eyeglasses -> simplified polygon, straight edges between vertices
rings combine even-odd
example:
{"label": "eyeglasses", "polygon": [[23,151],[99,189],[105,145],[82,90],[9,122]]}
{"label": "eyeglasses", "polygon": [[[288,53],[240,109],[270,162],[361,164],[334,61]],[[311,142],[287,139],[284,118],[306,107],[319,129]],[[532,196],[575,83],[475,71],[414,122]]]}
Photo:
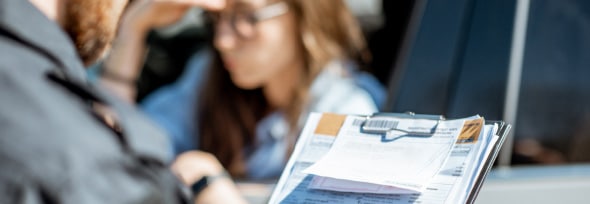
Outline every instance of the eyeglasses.
{"label": "eyeglasses", "polygon": [[245,39],[250,39],[256,36],[256,30],[255,28],[256,24],[262,21],[277,17],[286,13],[289,9],[287,3],[281,1],[281,2],[274,3],[263,7],[253,11],[249,11],[242,9],[233,9],[228,12],[205,12],[205,18],[213,27],[217,26],[219,22],[226,19],[229,20],[230,25],[233,30],[240,38]]}

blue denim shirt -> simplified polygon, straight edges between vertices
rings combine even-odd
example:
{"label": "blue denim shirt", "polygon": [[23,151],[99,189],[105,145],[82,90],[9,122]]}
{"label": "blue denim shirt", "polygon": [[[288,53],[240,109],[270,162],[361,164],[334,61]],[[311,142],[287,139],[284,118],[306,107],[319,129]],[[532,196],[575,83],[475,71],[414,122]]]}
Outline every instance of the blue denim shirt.
{"label": "blue denim shirt", "polygon": [[[174,155],[197,148],[198,128],[194,118],[198,100],[197,99],[209,61],[209,52],[200,52],[191,58],[184,73],[175,83],[161,88],[147,97],[141,105],[146,114],[167,132],[173,145]],[[308,108],[300,118],[300,124],[303,125],[309,112],[330,112],[348,114],[370,114],[376,112],[384,97],[384,90],[373,76],[359,72],[355,72],[352,65],[336,60],[326,67],[313,82],[310,91],[311,96]],[[250,179],[262,179],[279,177],[287,161],[286,155],[287,147],[285,138],[289,131],[288,125],[282,112],[274,112],[262,119],[257,126],[256,132],[257,146],[247,158],[247,174]]]}

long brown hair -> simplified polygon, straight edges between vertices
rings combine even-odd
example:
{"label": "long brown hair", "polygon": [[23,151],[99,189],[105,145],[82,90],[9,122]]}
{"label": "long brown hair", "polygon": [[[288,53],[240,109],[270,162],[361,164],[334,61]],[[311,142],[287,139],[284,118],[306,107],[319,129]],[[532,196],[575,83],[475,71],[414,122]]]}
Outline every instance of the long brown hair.
{"label": "long brown hair", "polygon": [[[272,110],[264,96],[261,89],[249,90],[240,89],[232,83],[229,73],[224,68],[218,53],[214,53],[208,77],[202,90],[198,110],[196,115],[199,129],[199,148],[215,155],[232,176],[240,178],[246,175],[245,154],[245,148],[250,147],[256,148],[256,138],[255,134],[257,123]],[[290,12],[294,13],[297,27],[300,32],[299,39],[304,52],[303,54],[306,65],[301,83],[292,94],[292,102],[284,112],[292,130],[287,139],[291,148],[296,138],[298,120],[308,100],[308,90],[313,80],[327,63],[335,59],[368,60],[368,56],[364,39],[359,26],[354,17],[348,9],[344,1],[340,0],[285,0],[289,6]]]}

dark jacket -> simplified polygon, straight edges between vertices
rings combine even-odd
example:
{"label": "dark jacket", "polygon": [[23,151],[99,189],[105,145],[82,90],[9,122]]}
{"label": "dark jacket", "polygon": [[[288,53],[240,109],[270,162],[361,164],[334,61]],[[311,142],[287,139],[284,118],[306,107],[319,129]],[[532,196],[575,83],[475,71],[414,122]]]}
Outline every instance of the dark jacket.
{"label": "dark jacket", "polygon": [[[51,21],[26,0],[0,0],[0,203],[178,203],[187,201],[184,191],[177,179],[169,172],[168,165],[171,157],[168,142],[160,130],[155,127],[132,107],[118,100],[99,88],[88,83],[85,78],[85,71],[72,43],[68,37],[55,22]],[[102,102],[115,110],[119,119],[120,131],[115,131],[101,121],[93,111],[92,104]]]}

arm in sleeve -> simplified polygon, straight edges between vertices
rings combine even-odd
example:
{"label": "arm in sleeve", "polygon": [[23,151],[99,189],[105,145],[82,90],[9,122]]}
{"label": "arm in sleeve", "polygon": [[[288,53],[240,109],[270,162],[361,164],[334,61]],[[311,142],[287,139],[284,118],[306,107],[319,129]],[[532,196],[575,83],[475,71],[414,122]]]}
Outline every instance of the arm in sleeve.
{"label": "arm in sleeve", "polygon": [[141,109],[157,124],[166,131],[170,139],[175,156],[187,150],[196,149],[196,145],[197,123],[195,115],[197,110],[199,93],[204,76],[209,63],[209,53],[205,50],[194,55],[190,60],[183,74],[175,83],[161,88],[148,96],[140,105]]}

